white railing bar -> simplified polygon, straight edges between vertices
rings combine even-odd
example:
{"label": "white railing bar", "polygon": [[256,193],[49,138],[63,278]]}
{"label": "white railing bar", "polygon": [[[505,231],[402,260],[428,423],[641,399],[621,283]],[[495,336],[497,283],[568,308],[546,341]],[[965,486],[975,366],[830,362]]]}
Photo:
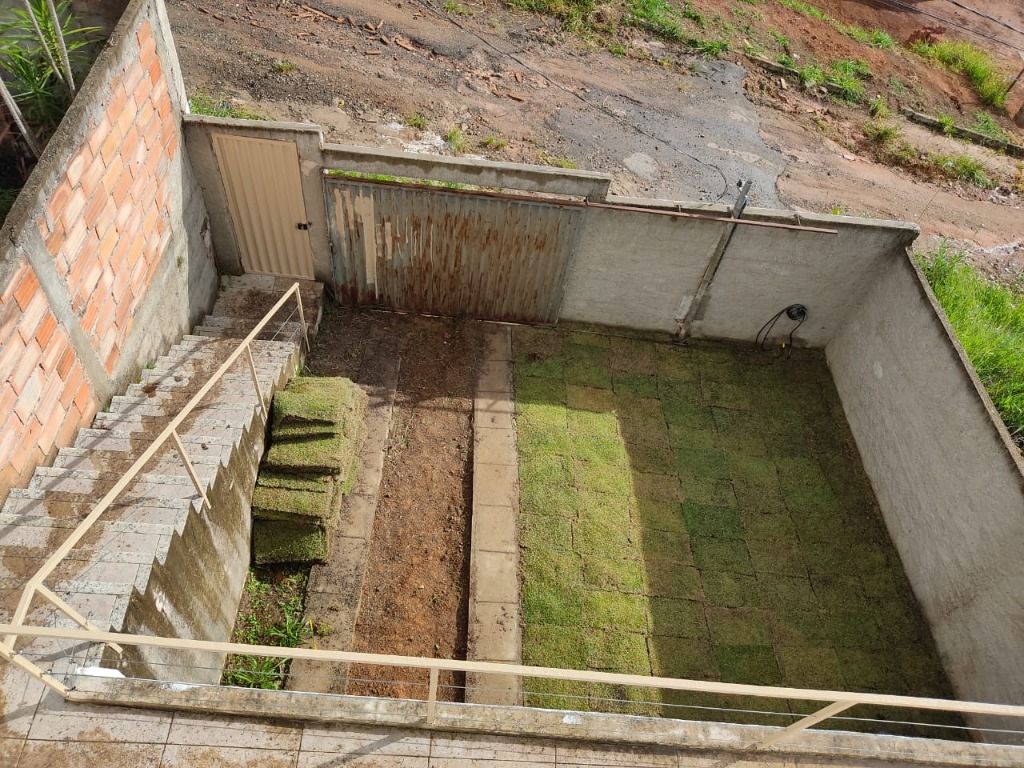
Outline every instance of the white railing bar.
{"label": "white railing bar", "polygon": [[0,658],[4,659],[33,677],[54,689],[63,696],[67,695],[68,691],[67,687],[62,683],[22,656],[14,652],[12,648],[0,643]]}
{"label": "white railing bar", "polygon": [[247,343],[246,348],[248,367],[256,392],[259,403],[260,414],[266,416],[266,407],[264,401],[255,363],[250,346]]}
{"label": "white railing bar", "polygon": [[185,447],[181,441],[177,430],[171,431],[171,438],[178,453],[184,464],[186,471],[196,490],[201,496],[204,510],[208,510],[210,505],[204,484],[201,481],[192,463]]}
{"label": "white railing bar", "polygon": [[766,749],[802,731],[856,705],[857,702],[843,700],[832,703],[812,714],[793,723],[774,734],[751,744],[749,748]]}
{"label": "white railing bar", "polygon": [[[1024,706],[895,695],[754,685],[579,670],[571,670],[491,662],[375,654],[305,648],[292,648],[83,630],[25,625],[23,635],[28,637],[59,638],[100,643],[116,642],[131,646],[141,646],[233,654],[395,667],[405,667],[431,670],[506,675],[653,688],[777,699],[799,699],[826,702],[919,709],[1024,718]],[[0,624],[0,633],[21,629],[10,624]]]}
{"label": "white railing bar", "polygon": [[[301,295],[297,281],[279,299],[206,382],[164,428],[148,447],[125,472],[121,479],[110,489],[61,545],[28,581],[13,615],[11,626],[19,626],[24,622],[38,588],[87,533],[103,513],[107,510],[129,483],[143,468],[239,358],[244,350],[249,353],[249,366],[253,366],[250,345],[294,293],[301,306]],[[7,647],[13,650],[18,633],[11,633],[5,636],[4,642]],[[257,381],[257,396],[265,413],[262,395]]]}
{"label": "white railing bar", "polygon": [[430,668],[429,678],[427,704],[427,722],[432,723],[435,718],[436,710],[439,675],[439,670],[436,668]]}
{"label": "white railing bar", "polygon": [[[73,621],[84,629],[92,631],[99,631],[98,627],[92,624],[89,620],[50,589],[44,585],[40,585],[36,588],[38,594],[57,608],[63,612]],[[120,655],[124,650],[118,643],[108,643],[109,647]]]}

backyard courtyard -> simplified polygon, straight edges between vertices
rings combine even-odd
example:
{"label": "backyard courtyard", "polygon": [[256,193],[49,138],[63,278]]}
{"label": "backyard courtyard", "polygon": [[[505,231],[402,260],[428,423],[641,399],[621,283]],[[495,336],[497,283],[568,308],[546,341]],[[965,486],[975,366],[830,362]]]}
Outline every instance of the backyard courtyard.
{"label": "backyard courtyard", "polygon": [[[756,684],[945,697],[952,695],[927,627],[888,535],[821,353],[700,344],[683,347],[657,340],[624,337],[596,329],[556,330],[516,328],[512,337],[519,459],[522,602],[524,615],[523,660],[525,664]],[[781,725],[821,706],[813,702],[758,700],[534,680],[526,682],[526,701],[537,706],[656,713],[689,719],[724,719],[715,706],[751,710],[724,718]],[[955,725],[958,721],[925,712],[906,719]],[[850,716],[893,718],[893,713],[855,708]],[[847,719],[833,726],[854,729],[867,725]]]}

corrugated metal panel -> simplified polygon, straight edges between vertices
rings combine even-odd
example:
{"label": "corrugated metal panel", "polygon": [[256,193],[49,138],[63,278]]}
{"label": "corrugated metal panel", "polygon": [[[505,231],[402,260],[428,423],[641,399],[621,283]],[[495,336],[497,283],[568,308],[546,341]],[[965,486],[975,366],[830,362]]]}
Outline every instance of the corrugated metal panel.
{"label": "corrugated metal panel", "polygon": [[475,197],[442,190],[411,189],[347,180],[326,180],[335,260],[336,288],[345,299],[360,304],[381,304],[403,310],[522,322],[553,322],[557,319],[565,276],[582,214],[581,210],[530,201]]}
{"label": "corrugated metal panel", "polygon": [[229,208],[243,266],[247,271],[310,279],[314,278],[312,254],[308,231],[297,226],[306,222],[297,148],[293,142],[250,138],[226,134],[214,134],[213,142],[228,200]]}

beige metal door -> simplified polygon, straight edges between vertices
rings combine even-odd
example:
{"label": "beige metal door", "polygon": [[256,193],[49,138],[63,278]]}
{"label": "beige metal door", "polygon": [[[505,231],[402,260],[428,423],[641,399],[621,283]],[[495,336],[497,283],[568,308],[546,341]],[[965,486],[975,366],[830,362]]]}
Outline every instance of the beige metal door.
{"label": "beige metal door", "polygon": [[297,149],[294,142],[243,137],[227,134],[214,134],[213,143],[227,197],[229,210],[244,271],[313,279],[313,264],[306,212],[303,198]]}

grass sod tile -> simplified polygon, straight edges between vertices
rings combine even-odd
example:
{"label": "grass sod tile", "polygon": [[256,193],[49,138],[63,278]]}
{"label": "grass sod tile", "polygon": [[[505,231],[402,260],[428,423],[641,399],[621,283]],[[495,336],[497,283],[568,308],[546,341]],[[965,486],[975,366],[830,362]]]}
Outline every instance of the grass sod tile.
{"label": "grass sod tile", "polygon": [[898,695],[903,695],[909,690],[899,668],[898,661],[885,651],[871,651],[849,648],[836,648],[836,652],[845,684],[845,690],[866,691]]}
{"label": "grass sod tile", "polygon": [[707,606],[705,612],[712,640],[717,645],[770,645],[772,641],[772,612],[751,608],[730,608]]}
{"label": "grass sod tile", "polygon": [[646,572],[642,562],[636,559],[614,558],[588,558],[583,561],[583,574],[585,586],[590,590],[619,592],[625,594],[644,594],[646,590]]}
{"label": "grass sod tile", "polygon": [[566,669],[585,669],[585,650],[582,635],[577,628],[555,625],[530,623],[523,629],[523,663],[527,665],[552,667]]}
{"label": "grass sod tile", "polygon": [[252,515],[254,520],[271,520],[301,522],[312,525],[325,526],[331,522],[335,508],[334,497],[336,490],[333,483],[328,480],[319,491],[300,490],[278,487],[271,487],[258,483],[253,493],[252,506]]}
{"label": "grass sod tile", "polygon": [[662,705],[661,691],[659,689],[637,686],[627,686],[593,683],[588,686],[590,710],[620,714],[651,717],[660,716]]}
{"label": "grass sod tile", "polygon": [[610,463],[598,460],[589,461],[574,457],[572,464],[573,485],[579,489],[585,489],[591,493],[603,495],[629,502],[634,496],[631,481],[631,476],[626,464],[616,463]]}
{"label": "grass sod tile", "polygon": [[353,459],[360,449],[365,431],[365,426],[355,434],[349,435],[339,432],[312,430],[308,427],[290,425],[272,429],[271,446],[264,460],[264,465],[274,471],[310,474],[340,474],[352,466]]}
{"label": "grass sod tile", "polygon": [[831,646],[775,646],[775,655],[781,669],[784,685],[791,687],[833,690],[841,690],[845,684],[838,655]]}
{"label": "grass sod tile", "polygon": [[648,613],[648,634],[677,638],[697,638],[708,640],[709,633],[704,613],[705,607],[703,601],[655,597],[647,601]]}
{"label": "grass sod tile", "polygon": [[640,421],[636,420],[620,419],[619,425],[620,433],[628,449],[634,446],[640,446],[653,448],[671,453],[670,435],[668,426],[661,420],[650,420]]}
{"label": "grass sod tile", "polygon": [[786,512],[772,513],[764,513],[757,511],[748,511],[744,510],[740,512],[743,528],[742,538],[756,540],[793,540],[797,538],[797,529],[790,516]]}
{"label": "grass sod tile", "polygon": [[512,330],[512,351],[514,360],[518,363],[535,359],[557,356],[561,354],[565,341],[565,334],[556,330],[526,326],[514,326]]}
{"label": "grass sod tile", "polygon": [[826,631],[834,647],[872,651],[881,651],[886,645],[883,632],[871,608],[862,610],[850,608],[841,608],[836,610],[828,610],[823,613],[826,624]]}
{"label": "grass sod tile", "polygon": [[[635,471],[648,474],[672,474],[675,470],[675,453],[667,444],[628,444],[627,452],[629,464]],[[658,431],[663,431],[665,427],[661,427]]]}
{"label": "grass sod tile", "polygon": [[253,526],[252,558],[256,565],[320,562],[326,558],[330,545],[328,531],[317,525],[300,524],[290,521],[264,520],[255,520]]}
{"label": "grass sod tile", "polygon": [[747,411],[753,408],[747,389],[741,385],[729,382],[702,379],[701,385],[702,391],[702,402],[708,406],[720,408]]}
{"label": "grass sod tile", "polygon": [[660,378],[673,381],[699,383],[699,366],[697,361],[688,350],[669,345],[657,345],[656,350],[657,373]]}
{"label": "grass sod tile", "polygon": [[617,371],[613,369],[612,374],[612,389],[617,396],[626,396],[640,398],[656,398],[658,393],[657,377],[638,373]]}
{"label": "grass sod tile", "polygon": [[732,474],[726,460],[726,456],[724,452],[718,449],[704,449],[681,447],[676,449],[676,466],[681,477],[688,476],[706,477],[717,479],[730,479]]}
{"label": "grass sod tile", "polygon": [[784,679],[776,660],[774,651],[771,645],[763,645],[715,645],[715,654],[722,681],[758,685],[781,685]]}
{"label": "grass sod tile", "polygon": [[754,574],[754,569],[749,556],[745,542],[741,539],[732,539],[697,536],[691,536],[690,545],[693,553],[695,566],[703,570],[715,570],[749,574]]}
{"label": "grass sod tile", "polygon": [[621,469],[624,475],[628,475],[625,470],[630,464],[630,456],[622,440],[618,439],[611,440],[586,437],[574,434],[570,436],[570,445],[571,455],[577,460],[590,464],[599,464],[612,465]]}
{"label": "grass sod tile", "polygon": [[693,536],[741,539],[744,532],[742,518],[738,510],[732,508],[695,503],[690,501],[685,501],[681,506],[686,529]]}
{"label": "grass sod tile", "polygon": [[627,520],[619,524],[582,515],[573,525],[573,544],[575,551],[585,558],[618,558],[636,551],[636,543],[633,538],[634,534]]}
{"label": "grass sod tile", "polygon": [[831,647],[833,637],[828,628],[828,614],[821,610],[787,609],[771,611],[770,622],[770,629],[773,642],[776,646],[801,647]]}
{"label": "grass sod tile", "polygon": [[721,676],[712,645],[707,641],[697,638],[652,635],[648,639],[652,672],[655,676],[672,678],[716,680]]}
{"label": "grass sod tile", "polygon": [[587,683],[543,678],[523,678],[523,698],[524,706],[545,709],[581,711],[589,711],[589,689]]}
{"label": "grass sod tile", "polygon": [[616,399],[612,390],[606,389],[568,384],[566,388],[566,403],[569,408],[574,410],[587,411],[598,413],[610,413],[615,410]]}
{"label": "grass sod tile", "polygon": [[702,570],[701,579],[704,594],[708,605],[716,607],[743,608],[763,608],[764,599],[761,593],[758,579],[754,575],[733,573],[722,571]]}
{"label": "grass sod tile", "polygon": [[617,417],[613,412],[599,413],[569,409],[567,413],[567,424],[570,434],[575,438],[612,441],[621,440]]}
{"label": "grass sod tile", "polygon": [[697,569],[674,560],[665,560],[650,558],[645,558],[644,563],[647,573],[647,589],[650,596],[680,599],[702,599],[703,595],[699,573]]}
{"label": "grass sod tile", "polygon": [[599,329],[592,330],[574,330],[569,332],[567,340],[570,345],[574,345],[604,349],[610,348],[611,344],[611,337],[604,333]]}
{"label": "grass sod tile", "polygon": [[573,552],[572,521],[564,517],[557,515],[531,514],[525,518],[520,527],[520,545],[527,549],[549,549],[561,552]]}
{"label": "grass sod tile", "polygon": [[798,543],[793,541],[777,540],[771,541],[751,539],[746,541],[746,546],[755,571],[759,573],[803,577],[809,574],[803,558],[803,552]]}
{"label": "grass sod tile", "polygon": [[646,499],[667,502],[679,502],[684,499],[678,477],[673,474],[661,474],[637,472],[632,473],[633,488],[635,495],[638,499]]}
{"label": "grass sod tile", "polygon": [[734,508],[738,510],[738,500],[734,490],[733,481],[726,479],[717,479],[700,475],[696,475],[680,472],[679,477],[683,490],[684,502],[697,505]]}
{"label": "grass sod tile", "polygon": [[707,429],[682,427],[669,421],[668,427],[669,441],[672,448],[679,449],[717,451],[721,445],[718,433],[712,428]]}
{"label": "grass sod tile", "polygon": [[630,374],[654,378],[657,373],[657,345],[651,342],[634,339],[612,337],[610,341],[608,362],[612,372]]}
{"label": "grass sod tile", "polygon": [[767,573],[759,573],[757,577],[759,591],[762,597],[763,606],[772,609],[789,609],[812,610],[816,609],[821,605],[813,589],[809,578]]}
{"label": "grass sod tile", "polygon": [[573,627],[579,625],[582,617],[582,604],[585,593],[581,562],[575,554],[549,551],[524,549],[521,554],[522,582],[522,603],[525,625],[537,624]]}
{"label": "grass sod tile", "polygon": [[299,377],[292,380],[286,388],[275,393],[272,403],[272,430],[283,426],[326,425],[337,425],[341,428],[364,419],[369,398],[364,391],[350,380],[343,378]]}
{"label": "grass sod tile", "polygon": [[642,528],[679,534],[687,534],[687,529],[682,512],[682,507],[678,502],[664,501],[643,498],[637,500],[635,507],[635,517],[638,524]]}
{"label": "grass sod tile", "polygon": [[646,602],[641,596],[609,591],[593,591],[586,593],[583,601],[582,626],[620,632],[622,631],[643,633],[647,628],[647,619]]}
{"label": "grass sod tile", "polygon": [[661,561],[671,561],[680,565],[693,566],[693,560],[692,553],[689,542],[689,536],[683,532],[666,531],[634,526],[636,531],[636,539],[644,562]]}
{"label": "grass sod tile", "polygon": [[530,404],[551,405],[565,405],[567,401],[567,386],[563,380],[557,378],[533,376],[523,372],[517,363],[514,369],[513,378],[517,412],[521,406]]}
{"label": "grass sod tile", "polygon": [[610,390],[612,386],[611,372],[608,362],[608,349],[574,344],[570,344],[564,350],[564,376],[566,383],[589,387],[601,388]]}
{"label": "grass sod tile", "polygon": [[647,649],[646,636],[641,633],[632,633],[619,630],[613,631],[606,631],[598,629],[590,629],[583,632],[587,668],[592,669],[627,674],[651,675],[651,668]]}

